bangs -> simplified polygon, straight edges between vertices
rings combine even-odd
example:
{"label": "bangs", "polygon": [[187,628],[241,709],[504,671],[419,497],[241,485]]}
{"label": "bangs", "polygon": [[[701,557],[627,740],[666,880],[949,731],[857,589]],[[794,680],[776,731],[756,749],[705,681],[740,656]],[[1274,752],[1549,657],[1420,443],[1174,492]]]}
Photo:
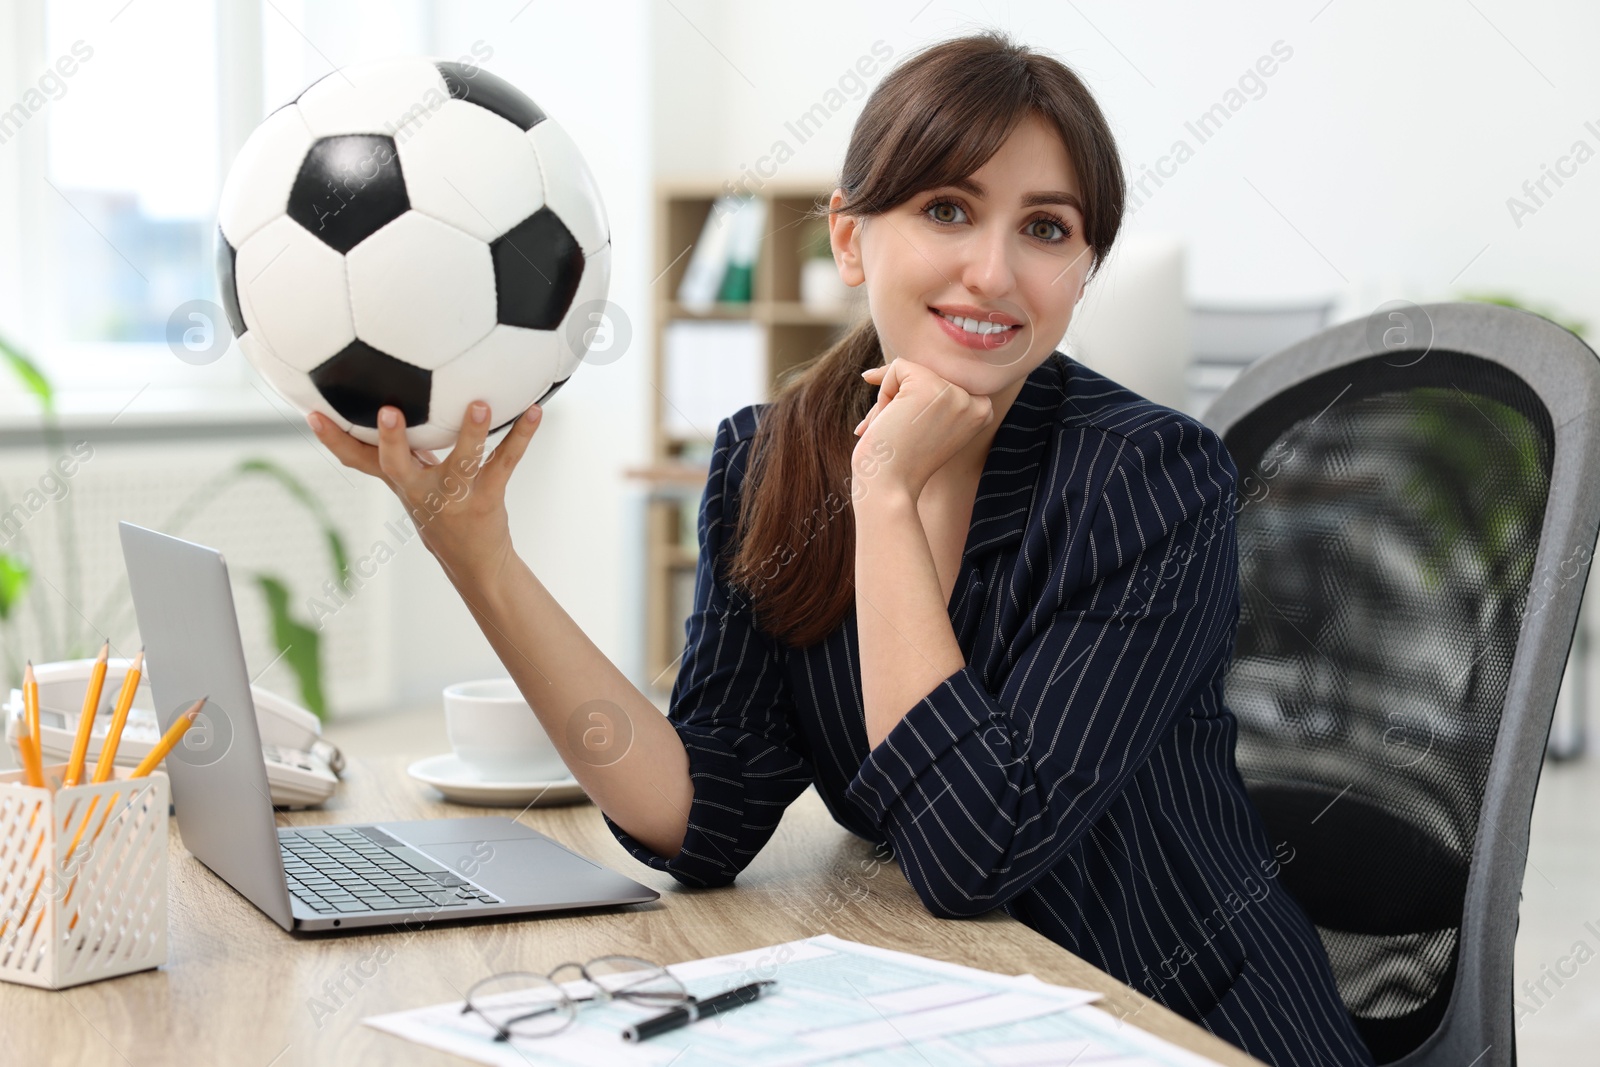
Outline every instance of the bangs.
{"label": "bangs", "polygon": [[991,32],[944,42],[906,59],[873,91],[855,126],[838,185],[844,199],[837,211],[862,218],[889,212],[920,193],[966,180],[990,161],[1024,119],[1035,114],[1060,136],[1079,188],[1086,240],[1094,254],[1089,273],[1093,276],[1110,250],[1122,223],[1126,194],[1122,164],[1110,126],[1085,84],[1068,68],[1056,60],[1011,43],[1003,34]]}
{"label": "bangs", "polygon": [[1024,66],[1019,64],[1012,70],[986,72],[987,76],[968,78],[944,95],[933,108],[890,107],[883,110],[890,117],[890,127],[883,131],[884,151],[873,154],[878,165],[866,174],[858,189],[845,189],[848,211],[865,215],[886,212],[925,190],[950,185],[977,172],[995,155],[1014,129],[1034,107]]}

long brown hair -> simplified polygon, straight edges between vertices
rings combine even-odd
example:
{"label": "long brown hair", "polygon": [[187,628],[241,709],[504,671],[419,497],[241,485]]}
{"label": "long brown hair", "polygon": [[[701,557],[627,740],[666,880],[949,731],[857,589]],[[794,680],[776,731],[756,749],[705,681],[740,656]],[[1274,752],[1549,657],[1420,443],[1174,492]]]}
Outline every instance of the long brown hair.
{"label": "long brown hair", "polygon": [[[845,198],[839,213],[859,218],[882,214],[920,192],[952,183],[981,169],[1025,116],[1036,112],[1059,131],[1081,184],[1086,241],[1094,253],[1090,276],[1105,258],[1121,225],[1126,191],[1113,133],[1088,89],[1068,67],[991,30],[934,44],[904,59],[872,92],[855,124],[837,185]],[[804,366],[787,374],[762,415],[751,445],[728,580],[748,597],[762,630],[799,649],[823,639],[843,621],[853,604],[854,525],[851,504],[851,459],[858,440],[852,431],[874,402],[877,389],[860,378],[861,372],[883,362],[877,330],[869,318]]]}

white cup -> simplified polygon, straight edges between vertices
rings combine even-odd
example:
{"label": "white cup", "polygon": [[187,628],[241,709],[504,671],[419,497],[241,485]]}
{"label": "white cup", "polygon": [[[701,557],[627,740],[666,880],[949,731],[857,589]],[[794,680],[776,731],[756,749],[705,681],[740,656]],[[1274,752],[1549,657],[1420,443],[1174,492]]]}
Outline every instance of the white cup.
{"label": "white cup", "polygon": [[488,782],[528,782],[562,780],[570,775],[555,746],[511,678],[459,682],[446,687],[443,694],[449,740],[458,759]]}

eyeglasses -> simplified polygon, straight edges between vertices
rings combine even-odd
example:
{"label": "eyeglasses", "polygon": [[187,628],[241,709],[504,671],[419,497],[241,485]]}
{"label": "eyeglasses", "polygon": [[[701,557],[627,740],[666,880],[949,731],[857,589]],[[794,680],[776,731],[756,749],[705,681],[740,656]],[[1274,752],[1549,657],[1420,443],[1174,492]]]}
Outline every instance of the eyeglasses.
{"label": "eyeglasses", "polygon": [[[502,972],[480,980],[468,989],[460,1014],[475,1013],[495,1031],[495,1041],[508,1041],[513,1037],[542,1037],[562,1031],[575,1020],[579,1003],[616,1000],[665,1008],[696,1002],[680,981],[661,966],[639,958],[612,954],[581,963],[562,963],[546,974],[527,972]],[[567,969],[576,969],[594,992],[577,996],[568,993],[556,976]]]}

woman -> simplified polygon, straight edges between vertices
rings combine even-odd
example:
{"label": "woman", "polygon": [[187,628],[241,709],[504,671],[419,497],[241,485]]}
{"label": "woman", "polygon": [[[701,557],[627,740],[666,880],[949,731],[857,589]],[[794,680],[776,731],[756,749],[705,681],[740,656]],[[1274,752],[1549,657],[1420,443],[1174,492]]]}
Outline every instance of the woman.
{"label": "woman", "polygon": [[[839,823],[889,847],[930,912],[950,918],[998,908],[1218,1035],[1275,1064],[1371,1063],[1342,1006],[1315,930],[1273,877],[1292,852],[1270,846],[1233,763],[1235,724],[1221,691],[1238,617],[1233,464],[1217,436],[1193,419],[1148,401],[1051,349],[1119,229],[1125,193],[1113,136],[1089,92],[1065,66],[991,33],[937,44],[902,63],[873,92],[857,122],[828,215],[835,260],[849,285],[865,285],[871,316],[766,403],[743,408],[720,423],[699,521],[702,546],[688,640],[666,718],[581,633],[511,547],[504,486],[538,425],[532,408],[477,470],[490,413],[475,403],[452,456],[435,465],[407,451],[398,410],[382,412],[379,447],[364,446],[313,415],[316,433],[345,463],[385,478],[413,512],[429,497],[451,501],[423,524],[424,537],[582,784],[635,857],[693,887],[729,884],[770,837],[785,807],[812,782]],[[593,759],[567,720],[601,708],[633,739],[622,758]]]}

